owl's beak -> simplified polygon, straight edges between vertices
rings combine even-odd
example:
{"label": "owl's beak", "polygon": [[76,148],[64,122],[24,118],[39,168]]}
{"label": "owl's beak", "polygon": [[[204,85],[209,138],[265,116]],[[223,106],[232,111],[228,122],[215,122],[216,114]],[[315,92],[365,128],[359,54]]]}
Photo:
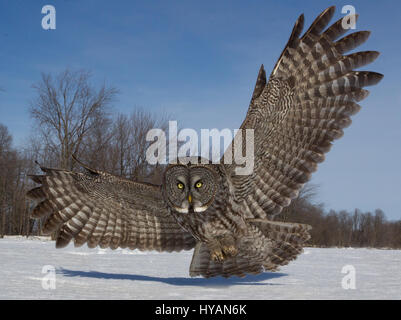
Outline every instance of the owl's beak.
{"label": "owl's beak", "polygon": [[192,198],[191,194],[189,194],[188,199],[189,204],[193,203],[192,202]]}

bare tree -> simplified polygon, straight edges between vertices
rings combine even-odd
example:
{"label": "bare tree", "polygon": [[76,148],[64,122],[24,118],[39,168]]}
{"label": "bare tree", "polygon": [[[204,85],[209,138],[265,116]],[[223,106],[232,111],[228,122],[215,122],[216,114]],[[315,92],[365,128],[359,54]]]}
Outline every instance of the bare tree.
{"label": "bare tree", "polygon": [[113,130],[113,139],[112,143],[113,147],[113,158],[114,166],[118,174],[131,179],[157,183],[161,180],[162,167],[159,165],[151,165],[147,162],[146,155],[146,150],[152,142],[146,141],[146,137],[149,130],[154,128],[158,128],[167,131],[168,125],[167,116],[156,115],[139,108],[134,110],[129,117],[123,114],[118,115],[114,123]]}
{"label": "bare tree", "polygon": [[42,80],[32,86],[36,90],[37,96],[31,103],[30,111],[31,117],[35,120],[41,136],[49,150],[58,158],[59,166],[65,169],[72,169],[74,164],[71,160],[71,155],[78,152],[85,136],[95,129],[98,119],[107,115],[108,108],[118,92],[114,87],[107,87],[103,84],[99,89],[95,89],[89,82],[91,75],[88,71],[83,70],[77,71],[66,70],[54,77],[50,74],[42,74]]}
{"label": "bare tree", "polygon": [[10,151],[11,147],[12,140],[12,136],[9,134],[8,129],[6,126],[0,123],[0,155],[2,155],[6,152]]}
{"label": "bare tree", "polygon": [[0,218],[0,238],[7,234],[16,234],[29,233],[30,225],[29,219],[27,214],[25,197],[26,189],[26,173],[27,163],[25,158],[16,150],[12,146],[12,138],[7,129],[4,125],[0,124]]}
{"label": "bare tree", "polygon": [[298,197],[292,200],[289,206],[284,208],[280,214],[274,218],[275,220],[286,221],[294,221],[302,223],[303,212],[304,213],[308,211],[311,205],[313,200],[317,193],[318,185],[310,183],[307,183],[300,191]]}
{"label": "bare tree", "polygon": [[77,155],[80,159],[91,167],[105,171],[114,173],[111,160],[111,152],[113,135],[112,126],[112,120],[107,117],[101,116],[94,119],[94,128],[87,134],[83,140],[79,153]]}
{"label": "bare tree", "polygon": [[0,208],[1,224],[0,237],[3,237],[6,231],[6,215],[8,210],[7,205],[7,198],[8,194],[7,189],[8,179],[8,168],[9,160],[11,149],[12,138],[8,131],[7,127],[0,123]]}
{"label": "bare tree", "polygon": [[116,119],[113,126],[113,146],[114,151],[113,156],[114,170],[117,171],[120,176],[128,176],[128,170],[131,154],[131,142],[132,128],[128,116],[124,114],[119,114]]}

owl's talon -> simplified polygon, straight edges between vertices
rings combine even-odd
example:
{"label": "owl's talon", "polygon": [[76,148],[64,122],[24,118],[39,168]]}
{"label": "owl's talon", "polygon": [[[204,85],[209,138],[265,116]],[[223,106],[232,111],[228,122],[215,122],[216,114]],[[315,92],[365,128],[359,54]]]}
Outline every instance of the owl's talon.
{"label": "owl's talon", "polygon": [[211,259],[216,262],[223,262],[224,260],[224,256],[222,251],[218,249],[217,249],[211,252]]}
{"label": "owl's talon", "polygon": [[227,245],[229,246],[223,246],[222,251],[223,249],[224,254],[229,257],[235,257],[238,253],[238,248],[237,250],[236,246],[232,245]]}

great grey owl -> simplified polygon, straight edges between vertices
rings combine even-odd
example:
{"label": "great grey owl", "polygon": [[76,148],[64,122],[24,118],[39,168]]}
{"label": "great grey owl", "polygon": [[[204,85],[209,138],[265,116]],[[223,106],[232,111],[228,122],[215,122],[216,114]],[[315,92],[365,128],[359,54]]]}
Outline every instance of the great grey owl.
{"label": "great grey owl", "polygon": [[32,213],[33,218],[48,217],[42,231],[47,234],[59,230],[56,247],[64,247],[73,239],[76,247],[87,243],[89,247],[115,248],[119,247],[144,250],[177,251],[195,248],[190,268],[190,276],[243,276],[248,273],[259,273],[265,270],[274,270],[294,259],[302,252],[302,246],[309,238],[309,225],[273,221],[274,217],[296,197],[331,147],[332,141],[341,137],[344,128],[351,124],[350,116],[358,112],[360,107],[357,103],[369,94],[363,87],[376,84],[382,79],[382,75],[374,72],[354,70],[375,60],[380,53],[373,51],[365,51],[344,55],[367,40],[370,31],[355,32],[338,40],[348,30],[342,27],[343,18],[324,30],[335,12],[334,6],[321,13],[302,37],[304,15],[298,18],[288,41],[267,82],[263,64],[260,69],[247,115],[240,129],[254,129],[254,169],[250,175],[237,175],[232,164],[199,164],[199,161],[186,164],[170,164],[166,168],[162,185],[139,183],[86,167],[86,174],[42,167],[44,174],[30,176],[40,186],[29,191],[27,196],[39,201]]}

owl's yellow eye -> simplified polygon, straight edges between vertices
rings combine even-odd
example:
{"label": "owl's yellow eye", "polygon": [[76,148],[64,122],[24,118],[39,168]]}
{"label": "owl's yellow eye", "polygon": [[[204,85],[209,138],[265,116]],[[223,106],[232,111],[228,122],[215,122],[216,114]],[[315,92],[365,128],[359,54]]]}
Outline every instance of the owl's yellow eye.
{"label": "owl's yellow eye", "polygon": [[201,188],[203,185],[203,183],[199,181],[199,183],[198,181],[195,185],[196,188]]}
{"label": "owl's yellow eye", "polygon": [[183,189],[184,188],[184,184],[180,183],[177,184],[178,189]]}

